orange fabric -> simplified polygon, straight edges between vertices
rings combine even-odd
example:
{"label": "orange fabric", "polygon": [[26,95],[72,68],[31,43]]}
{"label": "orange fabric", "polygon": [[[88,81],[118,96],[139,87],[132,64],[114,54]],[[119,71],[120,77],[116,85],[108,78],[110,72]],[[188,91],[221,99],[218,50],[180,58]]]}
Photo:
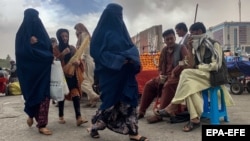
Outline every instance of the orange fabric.
{"label": "orange fabric", "polygon": [[75,89],[72,89],[68,95],[65,95],[65,99],[69,100],[73,100],[71,99],[76,96],[81,96],[78,89],[74,88]]}

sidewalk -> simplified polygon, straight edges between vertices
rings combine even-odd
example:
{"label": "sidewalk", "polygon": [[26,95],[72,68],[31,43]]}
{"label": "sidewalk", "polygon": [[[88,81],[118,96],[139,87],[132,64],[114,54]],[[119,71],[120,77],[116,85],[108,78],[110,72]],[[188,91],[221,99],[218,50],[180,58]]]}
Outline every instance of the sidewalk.
{"label": "sidewalk", "polygon": [[[57,107],[51,104],[49,115],[49,121],[48,128],[53,131],[53,135],[49,136],[42,135],[38,133],[38,129],[34,125],[30,128],[27,126],[26,121],[27,117],[23,110],[24,106],[23,101],[21,96],[0,96],[0,141],[129,141],[128,136],[118,134],[113,132],[108,129],[99,132],[102,138],[96,139],[92,139],[89,135],[86,129],[90,123],[91,116],[95,113],[96,108],[83,108],[84,103],[82,103],[82,115],[88,118],[89,122],[79,127],[76,126],[76,121],[74,115],[73,103],[68,101],[65,104],[65,116],[66,124],[63,125],[58,123],[58,112]],[[148,124],[145,118],[140,120],[139,121],[139,133],[147,137],[152,141],[201,141],[201,127],[191,132],[183,132],[182,129],[185,123],[171,124],[164,121],[158,123],[152,124]],[[243,95],[232,95],[236,105],[232,107],[228,107],[228,111],[230,123],[226,123],[222,122],[222,124],[250,124],[250,109],[249,111],[250,103],[250,94],[246,93],[241,94]],[[152,108],[147,111],[146,117],[153,114]]]}

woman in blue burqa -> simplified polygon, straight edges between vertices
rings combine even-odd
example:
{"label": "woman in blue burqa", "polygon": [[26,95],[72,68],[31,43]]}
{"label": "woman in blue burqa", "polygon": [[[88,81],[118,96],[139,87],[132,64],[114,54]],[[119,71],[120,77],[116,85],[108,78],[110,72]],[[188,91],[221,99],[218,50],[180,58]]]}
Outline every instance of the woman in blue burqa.
{"label": "woman in blue burqa", "polygon": [[51,65],[53,61],[53,56],[51,42],[46,30],[42,22],[39,17],[39,13],[36,9],[29,8],[24,11],[24,17],[23,21],[16,34],[15,49],[17,72],[22,92],[25,102],[25,106],[24,110],[28,116],[27,122],[28,126],[32,126],[34,117],[37,123],[36,126],[41,134],[50,135],[53,133],[50,130],[46,128],[48,121],[48,115],[50,99],[50,81]]}
{"label": "woman in blue burqa", "polygon": [[100,138],[98,131],[107,128],[115,132],[126,135],[129,135],[130,140],[134,140],[147,141],[148,139],[138,134],[138,121],[136,115],[136,108],[138,104],[138,88],[136,78],[136,74],[140,72],[141,67],[138,50],[132,41],[123,20],[122,8],[119,4],[111,4],[107,5],[106,9],[104,10],[94,31],[93,34],[90,45],[90,52],[95,62],[95,74],[99,80],[101,105],[92,119],[92,126],[88,130],[92,138]]}

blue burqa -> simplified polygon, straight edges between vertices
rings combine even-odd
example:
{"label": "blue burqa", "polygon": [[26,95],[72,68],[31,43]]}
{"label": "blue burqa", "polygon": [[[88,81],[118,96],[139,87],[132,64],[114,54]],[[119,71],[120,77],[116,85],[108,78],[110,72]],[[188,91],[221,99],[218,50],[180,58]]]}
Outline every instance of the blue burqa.
{"label": "blue burqa", "polygon": [[[50,81],[51,65],[53,61],[52,47],[51,42],[46,30],[43,25],[39,17],[38,16],[39,14],[37,10],[29,8],[24,11],[24,17],[23,21],[16,34],[15,47],[16,62],[17,68],[17,72],[21,88],[25,101],[25,111],[29,116],[33,117],[36,109],[39,105],[46,97],[50,98]],[[32,36],[36,37],[38,41],[37,43],[33,44],[32,45],[30,41]]]}
{"label": "blue burqa", "polygon": [[[97,25],[93,33],[90,45],[90,55],[94,58],[95,64],[95,74],[99,80],[100,92],[101,93],[100,97],[102,101],[100,108],[102,110],[106,109],[120,102],[126,103],[135,108],[138,104],[138,87],[137,82],[135,76],[140,70],[141,65],[140,62],[138,49],[136,48],[131,39],[128,32],[123,20],[122,13],[122,7],[116,4],[109,4],[103,12]],[[126,60],[130,62],[125,64]]]}

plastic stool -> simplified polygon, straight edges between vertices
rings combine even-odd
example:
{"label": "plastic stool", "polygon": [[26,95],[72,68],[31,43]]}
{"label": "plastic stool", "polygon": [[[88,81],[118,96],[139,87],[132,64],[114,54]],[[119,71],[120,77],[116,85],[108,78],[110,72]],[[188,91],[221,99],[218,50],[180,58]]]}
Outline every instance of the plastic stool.
{"label": "plastic stool", "polygon": [[[224,121],[229,122],[224,96],[223,90],[222,90],[220,86],[215,86],[217,87],[211,87],[207,89],[202,91],[203,100],[204,100],[203,110],[202,117],[209,118],[210,120],[210,124],[215,125],[219,125],[220,123],[220,117],[224,117]],[[221,95],[222,96],[218,96],[218,92],[220,92]],[[218,97],[220,97],[220,102],[219,104],[219,100]]]}

